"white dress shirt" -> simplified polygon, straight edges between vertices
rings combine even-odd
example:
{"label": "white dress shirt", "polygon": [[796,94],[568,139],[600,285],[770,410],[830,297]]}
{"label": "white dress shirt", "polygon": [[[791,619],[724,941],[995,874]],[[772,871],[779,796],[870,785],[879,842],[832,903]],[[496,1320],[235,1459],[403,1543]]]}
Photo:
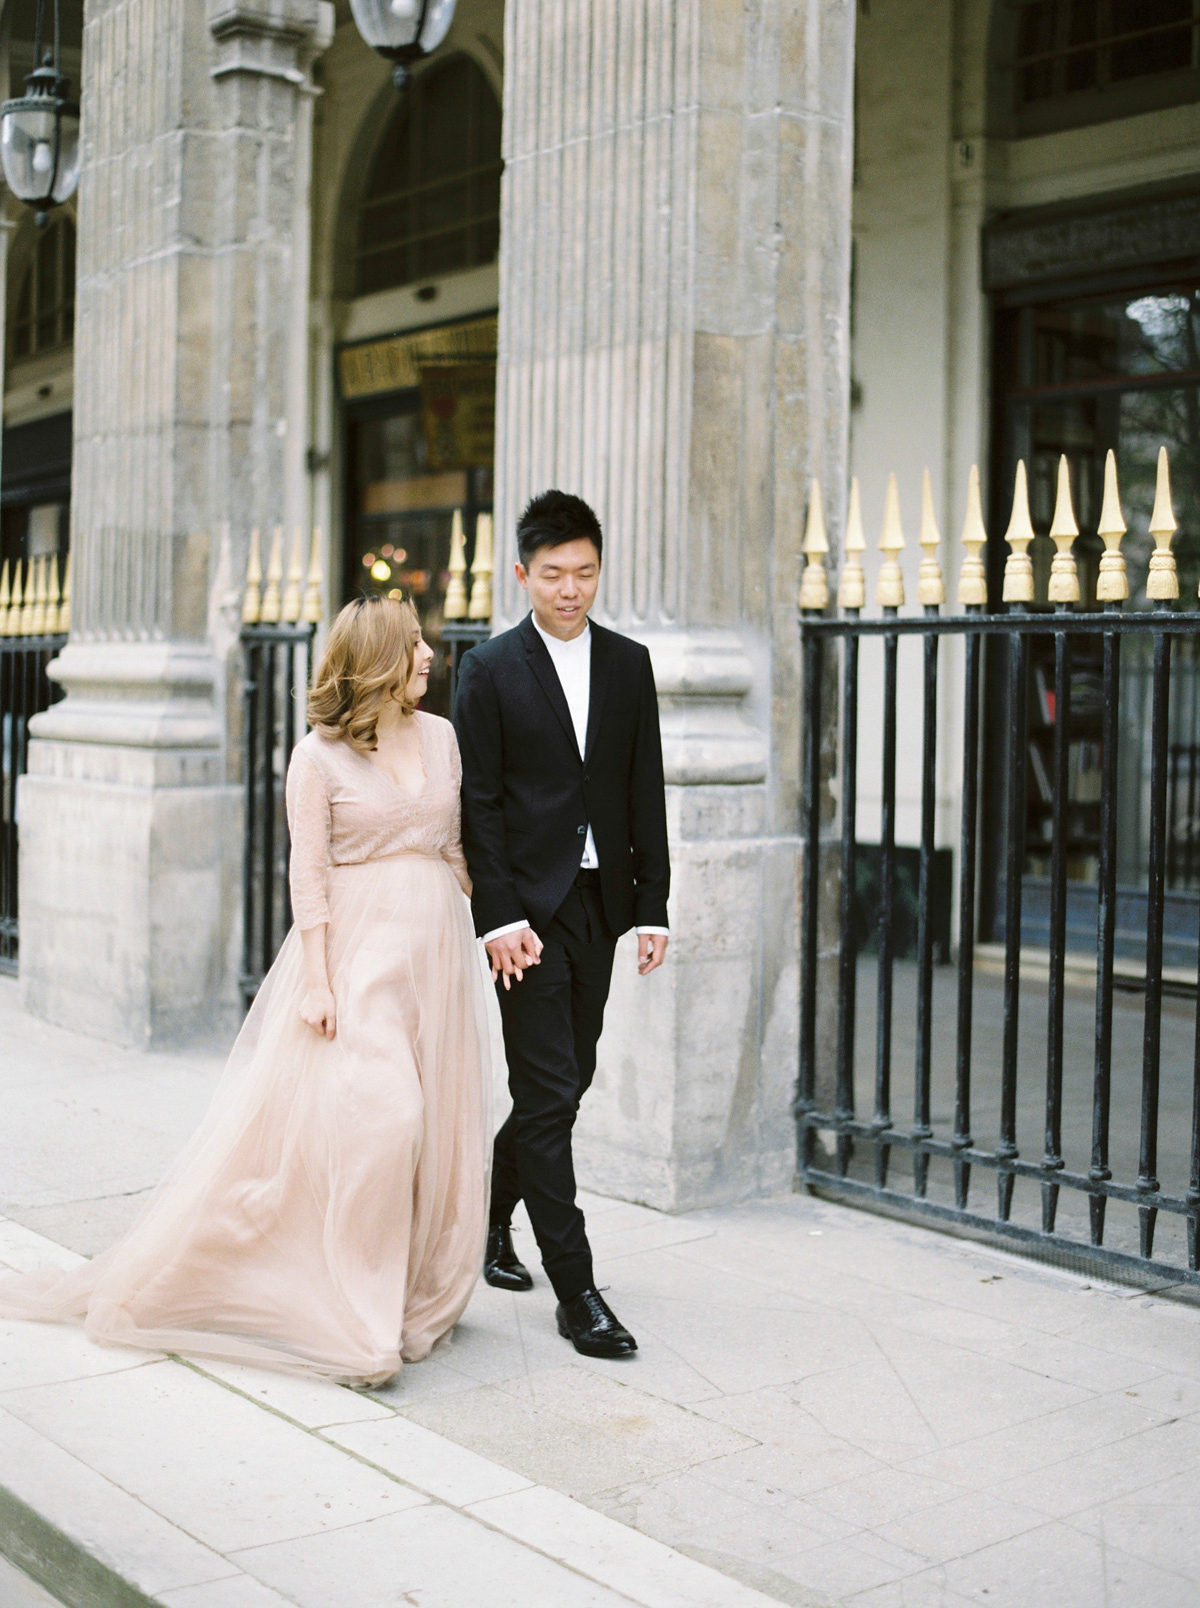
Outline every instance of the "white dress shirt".
{"label": "white dress shirt", "polygon": [[[585,754],[590,701],[591,632],[589,622],[578,636],[566,641],[547,634],[533,618],[532,623],[546,647],[557,674],[565,697],[581,760]],[[598,869],[600,863],[590,823],[588,824],[580,869]],[[508,933],[524,930],[529,922],[515,922],[484,934],[484,943]],[[667,928],[646,926],[637,928],[637,932],[670,936]]]}

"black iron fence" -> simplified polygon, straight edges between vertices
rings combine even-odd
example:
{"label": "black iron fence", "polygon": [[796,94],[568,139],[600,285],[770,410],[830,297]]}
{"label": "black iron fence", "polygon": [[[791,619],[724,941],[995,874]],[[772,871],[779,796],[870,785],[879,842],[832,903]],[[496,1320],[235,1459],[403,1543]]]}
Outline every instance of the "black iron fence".
{"label": "black iron fence", "polygon": [[245,793],[243,864],[243,923],[240,983],[244,1003],[249,1006],[292,923],[288,876],[289,839],[284,792],[287,769],[294,745],[306,731],[305,702],[312,675],[314,623],[244,624],[241,633],[243,660],[243,762]]}
{"label": "black iron fence", "polygon": [[0,568],[0,973],[16,973],[19,949],[19,859],[18,782],[27,769],[29,721],[64,696],[64,690],[48,678],[45,668],[66,644],[70,618],[70,571],[61,572],[58,556],[47,555],[14,562],[11,574],[7,560]]}
{"label": "black iron fence", "polygon": [[[1195,761],[1171,742],[1172,656],[1200,632],[1200,612],[1176,612],[1169,497],[1150,524],[1159,546],[1150,570],[1148,608],[1127,611],[1114,471],[1113,506],[1097,608],[1078,610],[1067,487],[1047,612],[1034,612],[1023,474],[1019,476],[1002,614],[986,614],[977,495],[969,515],[959,616],[943,617],[935,535],[923,533],[922,616],[899,618],[902,584],[885,532],[880,618],[863,619],[862,542],[853,505],[838,618],[824,616],[823,530],[810,522],[801,629],[805,690],[802,779],[806,846],[802,883],[800,1076],[796,1103],[801,1179],[809,1187],[879,1209],[913,1213],[1046,1254],[1200,1283],[1200,1034],[1194,1002],[1167,1001],[1170,1045],[1164,1053],[1164,932],[1171,881],[1187,887],[1195,803]],[[916,959],[910,970],[896,958],[898,661],[901,651],[920,654],[923,689]],[[1114,1037],[1114,971],[1118,926],[1118,817],[1122,808],[1143,812],[1148,824],[1141,921],[1140,1024],[1121,1018]],[[881,768],[876,954],[864,959],[854,922],[860,710],[879,709]],[[961,738],[961,810],[957,836],[957,961],[953,978],[935,974],[933,888],[939,749]],[[1038,689],[1029,676],[1034,644],[1050,648],[1053,696],[1047,753],[1046,828],[1037,846],[1048,905],[1049,950],[1035,966],[1021,946],[1031,832],[1041,794],[1029,775]],[[1095,733],[1096,875],[1090,889],[1069,881],[1080,813],[1073,781],[1072,665],[1097,664]],[[1149,736],[1142,798],[1120,801],[1122,648],[1145,645],[1150,664]],[[976,963],[977,883],[999,861],[1003,963],[991,1017],[980,1034],[974,1015],[983,985]],[[981,719],[985,654],[1003,695],[999,774],[986,777],[997,837],[981,843]],[[1078,960],[1068,946],[1068,894],[1089,899],[1095,1002],[1078,991]],[[938,726],[939,654],[952,642],[961,654],[961,731]],[[911,1055],[912,1122],[894,1109],[898,978],[912,1015],[903,1032]],[[882,686],[859,693],[860,644],[881,645]],[[1166,1095],[1171,1177],[1160,1177],[1160,1105]],[[873,1055],[857,1054],[856,1025],[874,1014]],[[978,1170],[995,1177],[994,1206],[979,1200]],[[1111,1233],[1110,1202],[1130,1213],[1127,1233]],[[1022,1012],[1035,1010],[1046,1036],[1033,1046]],[[1037,1133],[1037,1155],[1023,1154],[1021,1140]],[[1064,1143],[1064,1090],[1074,1117]],[[984,1110],[995,1140],[977,1137]],[[908,706],[902,716],[915,747],[915,721]],[[1193,980],[1198,950],[1189,944]]]}
{"label": "black iron fence", "polygon": [[63,696],[63,689],[48,679],[45,666],[60,652],[67,640],[65,633],[0,637],[0,972],[16,974],[19,943],[18,865],[19,861],[17,799],[18,783],[27,766],[29,720],[32,716],[50,707]]}

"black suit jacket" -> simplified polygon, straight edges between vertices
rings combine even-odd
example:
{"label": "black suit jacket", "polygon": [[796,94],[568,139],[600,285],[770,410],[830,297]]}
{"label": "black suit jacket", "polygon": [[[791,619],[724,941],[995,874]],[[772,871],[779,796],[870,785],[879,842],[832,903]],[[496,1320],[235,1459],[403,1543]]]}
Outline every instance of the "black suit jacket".
{"label": "black suit jacket", "polygon": [[537,931],[553,917],[578,873],[589,823],[596,843],[605,918],[614,938],[635,925],[667,926],[669,864],[662,758],[657,699],[649,654],[645,646],[592,623],[589,715],[585,754],[580,756],[568,707],[555,666],[529,616],[517,626],[469,651],[460,664],[454,714],[463,767],[463,842],[473,886],[473,914],[478,934],[526,919]]}

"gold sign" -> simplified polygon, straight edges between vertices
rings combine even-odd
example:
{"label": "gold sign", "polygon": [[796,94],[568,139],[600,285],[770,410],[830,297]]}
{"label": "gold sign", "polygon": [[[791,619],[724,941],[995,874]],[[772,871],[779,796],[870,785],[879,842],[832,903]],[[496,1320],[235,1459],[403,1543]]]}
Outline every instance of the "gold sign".
{"label": "gold sign", "polygon": [[497,320],[494,314],[462,323],[398,335],[343,348],[338,354],[343,397],[351,399],[420,385],[423,370],[428,367],[494,365],[497,351]]}
{"label": "gold sign", "polygon": [[421,373],[422,415],[429,468],[435,471],[491,466],[494,451],[496,371],[494,363],[424,366]]}

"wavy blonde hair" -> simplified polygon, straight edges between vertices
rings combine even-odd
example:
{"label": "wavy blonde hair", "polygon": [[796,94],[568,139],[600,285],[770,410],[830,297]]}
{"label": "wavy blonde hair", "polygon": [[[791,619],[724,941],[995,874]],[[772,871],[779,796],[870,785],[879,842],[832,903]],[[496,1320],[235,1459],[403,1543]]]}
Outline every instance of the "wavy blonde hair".
{"label": "wavy blonde hair", "polygon": [[342,737],[360,752],[371,752],[377,747],[377,722],[386,700],[397,697],[406,716],[416,709],[406,692],[413,671],[416,645],[420,638],[420,622],[410,602],[369,595],[346,605],[334,619],[308,702],[309,723],[328,737]]}

